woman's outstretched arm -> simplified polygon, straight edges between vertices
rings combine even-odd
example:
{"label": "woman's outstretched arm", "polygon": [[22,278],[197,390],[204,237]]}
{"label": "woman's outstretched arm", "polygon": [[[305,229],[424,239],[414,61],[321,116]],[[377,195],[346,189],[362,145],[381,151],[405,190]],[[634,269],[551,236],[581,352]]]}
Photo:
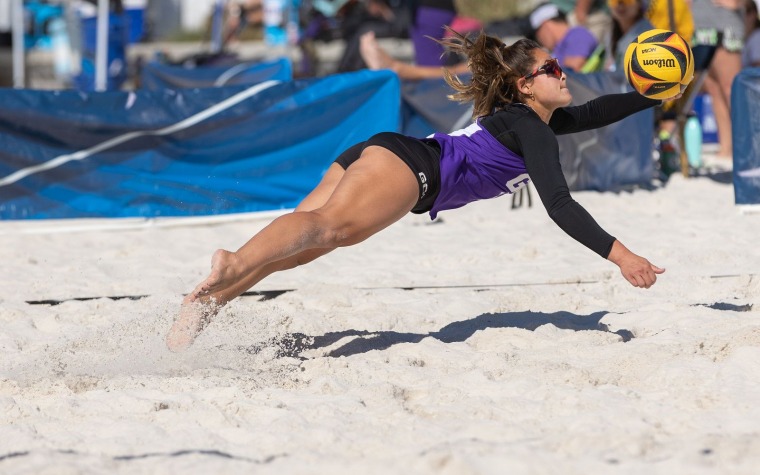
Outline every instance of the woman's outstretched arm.
{"label": "woman's outstretched arm", "polygon": [[660,100],[649,99],[636,92],[613,94],[604,95],[578,106],[570,106],[558,109],[554,112],[549,123],[550,128],[558,135],[580,132],[605,126],[623,119],[637,112],[653,107],[662,103]]}
{"label": "woman's outstretched arm", "polygon": [[531,120],[525,120],[516,125],[516,131],[521,137],[522,151],[528,172],[543,204],[552,220],[569,235],[594,252],[616,264],[625,278],[636,287],[648,288],[655,283],[657,274],[662,274],[664,270],[652,264],[646,259],[633,253],[614,237],[607,233],[585,209],[572,198],[560,165],[558,144],[550,130],[538,122],[531,124]]}

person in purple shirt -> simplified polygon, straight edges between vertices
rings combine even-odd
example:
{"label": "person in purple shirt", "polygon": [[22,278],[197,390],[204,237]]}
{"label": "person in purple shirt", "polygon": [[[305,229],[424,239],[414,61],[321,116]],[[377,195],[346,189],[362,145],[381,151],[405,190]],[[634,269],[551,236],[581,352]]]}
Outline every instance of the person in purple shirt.
{"label": "person in purple shirt", "polygon": [[443,40],[444,26],[451,24],[456,15],[456,8],[453,0],[416,0],[414,3],[412,24],[410,30],[410,37],[414,48],[415,64],[422,66],[445,66],[445,51],[440,42],[431,39]]}
{"label": "person in purple shirt", "polygon": [[328,169],[317,187],[301,202],[294,212],[276,218],[235,252],[218,249],[212,257],[211,273],[183,300],[179,315],[165,339],[172,352],[188,347],[218,309],[272,273],[303,265],[340,247],[356,245],[411,212],[435,215],[474,201],[511,194],[531,180],[550,218],[573,239],[618,266],[624,278],[635,287],[650,288],[663,270],[626,248],[620,241],[607,233],[580,204],[572,199],[560,165],[557,136],[601,127],[660,103],[633,92],[602,96],[582,105],[568,107],[572,99],[562,67],[534,40],[522,39],[507,47],[499,38],[481,34],[474,40],[456,34],[444,44],[467,57],[473,76],[468,84],[447,73],[447,80],[454,90],[453,99],[473,103],[474,124],[459,131],[420,139],[390,132],[380,133],[344,151]]}
{"label": "person in purple shirt", "polygon": [[546,3],[535,8],[529,15],[529,20],[532,31],[531,37],[535,38],[538,42],[550,51],[556,57],[563,68],[575,71],[579,71],[598,46],[598,41],[589,30],[582,26],[570,27],[564,13],[554,4]]}

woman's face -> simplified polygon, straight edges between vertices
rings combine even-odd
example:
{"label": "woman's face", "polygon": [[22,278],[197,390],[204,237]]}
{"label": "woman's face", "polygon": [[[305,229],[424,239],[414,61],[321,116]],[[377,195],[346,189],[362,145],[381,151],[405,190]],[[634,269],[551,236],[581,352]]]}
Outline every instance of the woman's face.
{"label": "woman's face", "polygon": [[643,6],[640,0],[608,0],[608,4],[612,18],[619,23],[631,23],[636,20],[643,8]]}
{"label": "woman's face", "polygon": [[557,62],[544,50],[534,50],[534,57],[535,61],[532,68],[532,72],[526,80],[526,84],[534,95],[535,101],[547,109],[552,111],[557,108],[566,106],[572,101],[572,97],[567,87],[567,79],[566,75],[557,64],[551,62]]}

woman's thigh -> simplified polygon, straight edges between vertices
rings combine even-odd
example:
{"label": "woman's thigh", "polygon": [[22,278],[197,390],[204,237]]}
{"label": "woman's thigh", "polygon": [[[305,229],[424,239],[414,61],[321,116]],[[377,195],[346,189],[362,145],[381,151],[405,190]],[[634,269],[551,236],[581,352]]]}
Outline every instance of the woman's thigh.
{"label": "woman's thigh", "polygon": [[398,220],[410,211],[417,204],[419,189],[417,180],[409,166],[396,155],[383,147],[369,146],[363,150],[361,157],[346,170],[325,205],[315,211],[347,237],[341,245],[350,245],[360,242]]}
{"label": "woman's thigh", "polygon": [[343,176],[345,172],[342,166],[336,163],[332,163],[316,188],[309,193],[299,204],[294,211],[311,211],[322,207],[328,200]]}

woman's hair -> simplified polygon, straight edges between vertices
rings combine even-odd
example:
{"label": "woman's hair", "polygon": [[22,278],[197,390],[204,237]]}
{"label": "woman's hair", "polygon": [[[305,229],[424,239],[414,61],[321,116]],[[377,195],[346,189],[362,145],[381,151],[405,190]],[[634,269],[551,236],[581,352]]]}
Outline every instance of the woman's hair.
{"label": "woman's hair", "polygon": [[447,27],[453,37],[438,41],[445,47],[456,53],[466,56],[468,66],[472,74],[470,83],[466,84],[448,70],[444,71],[446,81],[456,92],[448,98],[461,102],[473,102],[473,117],[480,117],[490,114],[497,108],[510,104],[524,101],[525,97],[517,88],[517,83],[520,78],[532,72],[532,67],[535,62],[534,51],[542,47],[536,42],[529,39],[520,39],[508,47],[499,39],[482,32],[473,40]]}

